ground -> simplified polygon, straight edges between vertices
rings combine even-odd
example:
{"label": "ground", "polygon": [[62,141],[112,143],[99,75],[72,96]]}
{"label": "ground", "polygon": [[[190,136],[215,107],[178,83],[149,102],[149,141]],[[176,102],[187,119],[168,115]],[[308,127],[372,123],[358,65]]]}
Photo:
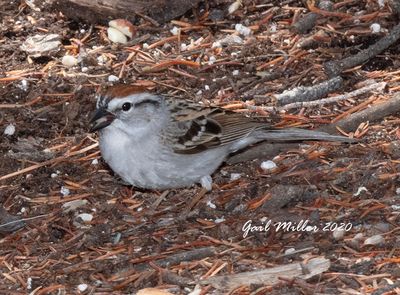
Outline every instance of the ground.
{"label": "ground", "polygon": [[[399,42],[360,65],[342,72],[343,85],[331,95],[343,94],[361,87],[357,83],[370,79],[386,83],[385,90],[365,93],[355,97],[322,106],[267,112],[265,107],[274,106],[273,95],[298,86],[311,86],[328,79],[323,66],[325,62],[357,54],[389,33],[399,20],[391,6],[373,1],[345,1],[334,5],[335,13],[318,18],[316,25],[303,35],[295,32],[291,25],[308,12],[301,1],[287,1],[270,4],[263,1],[245,1],[231,14],[226,13],[231,1],[203,4],[180,19],[158,26],[144,19],[137,19],[137,35],[126,45],[113,44],[108,39],[104,23],[93,25],[68,19],[47,2],[36,1],[35,6],[15,1],[3,1],[0,17],[0,178],[1,224],[24,218],[25,223],[15,222],[0,228],[0,294],[130,294],[140,289],[154,287],[178,294],[220,294],[398,294],[400,243],[398,236],[400,212],[400,172],[399,115],[394,113],[348,131],[346,135],[358,138],[356,144],[313,142],[288,145],[273,155],[222,166],[213,176],[215,183],[212,192],[204,192],[197,186],[179,190],[149,191],[127,186],[104,163],[98,150],[97,134],[88,133],[90,117],[95,107],[95,93],[105,86],[118,82],[146,86],[153,90],[231,109],[282,127],[320,128],[348,115],[386,101],[398,91]],[[284,271],[274,283],[239,284],[230,290],[225,283],[218,285],[203,280],[210,278],[272,268],[298,262],[305,263],[316,256],[329,260],[329,268],[309,279],[286,277]],[[31,56],[21,46],[31,35],[59,34],[61,43],[58,51]],[[293,222],[294,228],[264,228],[269,223]],[[61,62],[64,55],[77,57],[77,64],[70,68]],[[314,43],[307,49],[297,47],[300,41],[311,36]],[[278,166],[273,170],[260,169],[261,162],[271,160]],[[235,23],[251,28],[250,36],[238,27],[235,32]],[[383,27],[381,31],[372,34],[370,26],[375,23]],[[223,39],[233,34],[242,38],[235,43]]]}

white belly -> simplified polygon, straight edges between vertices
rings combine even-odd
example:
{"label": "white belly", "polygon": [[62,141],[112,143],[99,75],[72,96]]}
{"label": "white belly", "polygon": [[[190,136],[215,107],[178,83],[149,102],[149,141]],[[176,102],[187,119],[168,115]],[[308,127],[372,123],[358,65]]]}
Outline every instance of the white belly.
{"label": "white belly", "polygon": [[110,167],[115,172],[125,181],[137,187],[153,189],[162,189],[184,187],[200,182],[201,178],[212,174],[220,165],[224,160],[226,153],[225,148],[220,148],[191,155],[177,154],[167,147],[160,144],[157,138],[148,137],[140,142],[127,138],[125,134],[114,129],[112,133],[107,128],[100,133],[100,147],[103,157]]}

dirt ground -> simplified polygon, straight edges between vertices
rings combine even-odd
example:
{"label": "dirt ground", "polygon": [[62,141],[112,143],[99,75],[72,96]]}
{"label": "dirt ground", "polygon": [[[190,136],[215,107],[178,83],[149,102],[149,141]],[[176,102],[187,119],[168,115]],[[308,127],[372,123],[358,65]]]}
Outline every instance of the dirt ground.
{"label": "dirt ground", "polygon": [[[223,166],[213,176],[215,183],[212,192],[204,193],[199,186],[163,192],[142,190],[124,185],[103,161],[97,147],[97,135],[88,133],[90,117],[95,107],[95,92],[119,77],[119,82],[147,86],[153,90],[230,108],[281,126],[316,128],[329,124],[343,113],[356,111],[385,100],[399,90],[399,42],[361,65],[343,72],[343,85],[335,94],[353,91],[358,83],[370,79],[387,82],[386,90],[372,92],[332,104],[270,114],[243,105],[272,106],[271,95],[298,86],[309,86],[327,80],[323,67],[325,62],[353,55],[374,43],[388,33],[399,22],[388,2],[380,7],[378,1],[344,1],[335,5],[338,15],[322,16],[308,33],[301,35],[290,29],[293,20],[308,11],[301,1],[257,1],[245,1],[232,15],[226,12],[232,1],[217,1],[208,7],[203,4],[177,21],[157,26],[143,19],[137,19],[138,35],[127,45],[117,45],[108,41],[105,24],[92,25],[67,19],[47,2],[37,1],[31,7],[23,1],[0,1],[0,180],[1,224],[16,219],[25,219],[25,223],[14,223],[0,229],[0,294],[130,294],[144,288],[156,287],[174,294],[317,294],[399,294],[400,282],[400,149],[399,114],[393,114],[361,126],[358,132],[360,142],[353,144],[314,142],[292,145],[276,155]],[[286,277],[283,272],[273,284],[261,280],[246,286],[240,284],[229,290],[229,275],[282,266],[315,258],[322,257],[329,261],[329,269],[309,279]],[[60,35],[60,50],[42,56],[30,56],[20,47],[29,36],[52,33]],[[244,238],[244,227],[249,221],[257,227],[269,223],[306,221],[318,231],[298,227],[286,230],[251,230]],[[254,30],[249,36],[241,35],[243,43],[214,44],[235,32],[235,24],[242,24]],[[297,50],[295,43],[319,30],[327,34],[308,50]],[[77,57],[78,64],[68,68],[61,61],[66,54]],[[224,284],[213,284],[202,280],[228,274]],[[272,159],[278,168],[264,171],[260,164]],[[338,12],[369,17],[348,21]],[[373,35],[369,26],[377,22],[385,29]],[[181,37],[171,38],[174,27],[181,28]],[[178,59],[194,62],[190,64],[165,62]],[[278,73],[275,79],[265,79],[272,73]]]}

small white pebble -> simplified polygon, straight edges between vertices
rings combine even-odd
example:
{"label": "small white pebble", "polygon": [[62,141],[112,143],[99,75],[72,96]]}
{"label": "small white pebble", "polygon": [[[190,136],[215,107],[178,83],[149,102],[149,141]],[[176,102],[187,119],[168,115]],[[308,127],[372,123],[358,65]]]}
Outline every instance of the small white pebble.
{"label": "small white pebble", "polygon": [[374,23],[370,25],[371,32],[374,33],[378,33],[381,31],[381,27],[380,24],[376,23]]}
{"label": "small white pebble", "polygon": [[186,50],[188,46],[184,43],[181,43],[181,49],[180,47],[181,51],[185,51]]}
{"label": "small white pebble", "polygon": [[262,170],[267,171],[273,170],[273,169],[277,168],[277,165],[275,164],[276,163],[270,160],[266,160],[268,161],[263,161],[260,166]]}
{"label": "small white pebble", "polygon": [[61,61],[64,66],[68,67],[72,67],[76,65],[77,65],[78,61],[74,56],[68,55],[66,55],[62,57],[62,61]]}
{"label": "small white pebble", "polygon": [[376,245],[381,243],[385,240],[384,239],[382,235],[375,235],[370,237],[366,239],[365,238],[364,245]]}
{"label": "small white pebble", "polygon": [[204,87],[206,91],[207,89],[207,91],[211,89],[210,88],[209,85],[205,85]]}
{"label": "small white pebble", "polygon": [[363,192],[368,192],[368,189],[364,187],[358,187],[357,192],[352,195],[354,196],[358,196]]}
{"label": "small white pebble", "polygon": [[89,222],[93,219],[93,215],[91,214],[86,213],[82,213],[76,216],[81,219],[81,220],[85,222]]}
{"label": "small white pebble", "polygon": [[98,163],[98,159],[93,159],[95,160],[92,160],[91,164],[93,165],[97,165]]}
{"label": "small white pebble", "polygon": [[196,95],[200,96],[200,94],[201,96],[203,92],[202,91],[202,90],[200,90],[196,92]]}
{"label": "small white pebble", "polygon": [[149,46],[149,44],[147,43],[143,43],[142,45],[143,49],[147,49]]}
{"label": "small white pebble", "polygon": [[28,81],[25,79],[23,79],[18,86],[18,88],[22,89],[23,91],[27,91],[28,89]]}
{"label": "small white pebble", "polygon": [[21,214],[22,213],[26,212],[26,208],[24,207],[23,206],[20,210]]}
{"label": "small white pebble", "polygon": [[8,124],[10,125],[7,125],[4,131],[4,134],[10,136],[11,136],[15,133],[16,129],[14,125],[12,124]]}
{"label": "small white pebble", "polygon": [[84,29],[80,29],[80,33],[82,34],[86,32],[86,30]]}
{"label": "small white pebble", "polygon": [[251,33],[252,32],[251,29],[241,24],[236,24],[235,27],[235,31],[236,31],[240,34],[244,36],[249,36]]}
{"label": "small white pebble", "polygon": [[216,205],[209,200],[207,202],[207,206],[213,209],[216,209]]}
{"label": "small white pebble", "polygon": [[114,82],[119,81],[119,77],[118,77],[114,75],[109,75],[108,78],[108,82]]}
{"label": "small white pebble", "polygon": [[216,57],[212,55],[212,56],[209,57],[208,64],[211,65],[215,63],[216,59]]}
{"label": "small white pebble", "polygon": [[239,70],[234,70],[232,73],[233,76],[238,76],[239,74]]}
{"label": "small white pebble", "polygon": [[241,173],[231,173],[230,177],[230,181],[234,181],[240,179],[241,177]]}
{"label": "small white pebble", "polygon": [[123,33],[116,29],[111,27],[110,26],[107,30],[107,35],[111,42],[112,41],[114,43],[120,43],[124,44],[128,42],[127,35],[126,37]]}
{"label": "small white pebble", "polygon": [[32,289],[32,279],[33,278],[29,277],[27,279],[27,289],[30,290]]}
{"label": "small white pebble", "polygon": [[58,175],[57,173],[52,173],[51,176],[51,178],[55,178],[59,176]]}
{"label": "small white pebble", "polygon": [[399,195],[400,195],[400,187],[396,188],[396,194]]}
{"label": "small white pebble", "polygon": [[81,292],[83,292],[87,290],[88,286],[87,284],[79,284],[78,286],[78,290]]}
{"label": "small white pebble", "polygon": [[81,71],[85,73],[86,72],[88,71],[88,67],[83,67],[82,66]]}
{"label": "small white pebble", "polygon": [[175,26],[169,31],[174,35],[175,35],[175,36],[179,34],[180,28],[179,28]]}
{"label": "small white pebble", "polygon": [[223,215],[221,218],[216,218],[214,222],[217,223],[221,223],[225,221],[225,219]]}
{"label": "small white pebble", "polygon": [[64,197],[69,195],[70,194],[70,190],[67,188],[63,186],[62,186],[60,190],[60,192]]}

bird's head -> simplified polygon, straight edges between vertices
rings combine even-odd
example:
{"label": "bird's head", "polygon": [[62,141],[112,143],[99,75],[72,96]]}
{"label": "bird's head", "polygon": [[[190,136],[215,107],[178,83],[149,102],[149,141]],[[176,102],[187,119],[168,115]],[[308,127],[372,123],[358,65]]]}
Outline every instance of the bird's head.
{"label": "bird's head", "polygon": [[163,97],[148,92],[146,88],[130,85],[116,85],[109,88],[97,96],[96,111],[91,120],[91,126],[90,133],[107,128],[110,126],[121,129],[125,133],[134,133],[140,129],[144,129],[158,126],[163,120],[165,116],[165,102]]}

